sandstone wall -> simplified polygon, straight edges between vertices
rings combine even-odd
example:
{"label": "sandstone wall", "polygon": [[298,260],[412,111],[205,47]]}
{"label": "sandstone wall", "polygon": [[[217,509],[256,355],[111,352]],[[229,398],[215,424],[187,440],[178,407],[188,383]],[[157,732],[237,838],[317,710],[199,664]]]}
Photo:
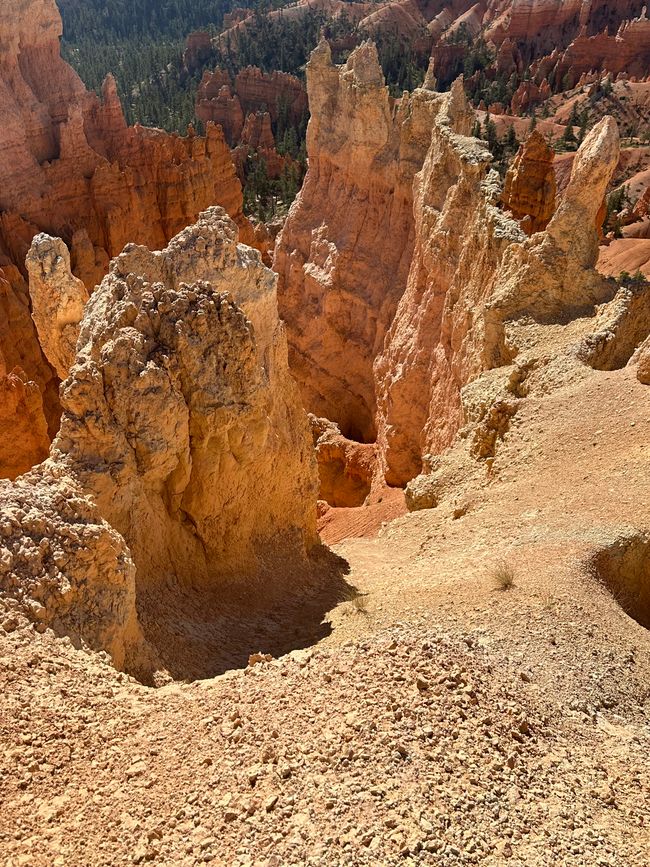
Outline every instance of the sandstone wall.
{"label": "sandstone wall", "polygon": [[384,476],[390,485],[404,484],[421,470],[423,454],[440,452],[451,443],[462,422],[460,387],[488,364],[480,311],[493,292],[497,266],[508,244],[524,238],[521,228],[496,208],[500,191],[497,173],[490,170],[491,156],[483,143],[469,136],[472,114],[465,99],[461,81],[457,81],[447,98],[432,134],[431,143],[421,172],[416,176],[414,209],[416,228],[416,242],[406,289],[402,296],[384,346],[375,363],[378,397],[378,448]]}
{"label": "sandstone wall", "polygon": [[141,594],[165,592],[170,586],[208,591],[237,587],[262,598],[306,562],[318,542],[316,527],[317,470],[309,426],[288,368],[286,338],[277,313],[275,275],[262,264],[258,252],[238,243],[237,226],[222,209],[212,208],[159,253],[131,244],[115,261],[85,307],[75,363],[62,387],[63,420],[47,461],[17,481],[0,483],[0,509],[3,514],[0,591],[16,600],[29,617],[111,653],[117,665],[149,667],[153,662],[137,620]]}
{"label": "sandstone wall", "polygon": [[422,88],[396,104],[388,95],[374,45],[366,42],[354,50],[343,68],[333,66],[328,44],[322,41],[307,64],[307,83],[311,114],[307,135],[309,166],[302,190],[295,201],[276,246],[274,268],[279,276],[278,290],[281,316],[287,323],[291,364],[307,410],[335,421],[345,436],[366,442],[374,440],[376,399],[372,367],[405,287],[414,241],[412,183],[429,145],[432,122],[440,103],[439,95]]}

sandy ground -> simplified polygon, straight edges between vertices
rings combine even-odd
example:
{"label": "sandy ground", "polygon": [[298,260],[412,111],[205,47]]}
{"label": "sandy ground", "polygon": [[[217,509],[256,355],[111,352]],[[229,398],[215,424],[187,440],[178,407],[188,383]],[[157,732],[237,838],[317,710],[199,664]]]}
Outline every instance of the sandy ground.
{"label": "sandy ground", "polygon": [[[352,537],[338,542],[334,550],[349,563],[344,599],[328,611],[311,646],[209,679],[150,689],[115,671],[99,655],[74,649],[68,640],[24,629],[0,635],[0,774],[3,808],[0,814],[0,859],[6,867],[17,865],[203,864],[278,867],[289,865],[604,865],[641,867],[650,861],[650,636],[640,622],[647,614],[641,597],[607,589],[603,581],[617,575],[615,552],[632,551],[647,579],[650,509],[650,392],[628,369],[595,373],[544,398],[525,400],[484,479],[456,492],[457,518],[450,502],[385,523],[344,510],[324,528],[339,537],[346,520]],[[237,634],[252,653],[270,649],[259,621]],[[503,560],[514,584],[505,590],[496,583],[496,566]],[[285,613],[286,638],[302,615],[297,606]]]}

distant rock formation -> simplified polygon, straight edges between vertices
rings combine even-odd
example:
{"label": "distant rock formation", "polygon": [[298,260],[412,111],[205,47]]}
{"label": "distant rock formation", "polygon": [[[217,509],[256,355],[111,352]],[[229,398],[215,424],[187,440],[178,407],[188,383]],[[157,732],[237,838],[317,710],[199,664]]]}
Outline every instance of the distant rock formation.
{"label": "distant rock formation", "polygon": [[131,244],[111,265],[110,271],[89,301],[82,320],[76,361],[62,387],[63,419],[48,460],[14,483],[0,483],[3,547],[0,588],[18,598],[32,618],[83,639],[94,648],[109,651],[117,665],[136,669],[150,664],[135,608],[138,594],[168,586],[211,588],[253,581],[281,581],[288,561],[304,563],[317,543],[316,522],[317,473],[309,426],[287,366],[286,338],[278,318],[274,274],[261,264],[259,253],[238,243],[237,227],[221,208],[212,208],[159,253]]}
{"label": "distant rock formation", "polygon": [[245,67],[232,80],[225,70],[218,69],[213,72],[205,71],[196,95],[196,116],[205,123],[212,122],[221,126],[228,143],[233,150],[233,156],[240,178],[244,178],[244,166],[249,153],[255,152],[265,159],[269,177],[279,177],[285,165],[290,164],[290,159],[278,153],[272,127],[281,119],[284,124],[296,125],[304,120],[308,108],[306,91],[302,82],[296,77],[283,72],[263,73],[256,67]]}
{"label": "distant rock formation", "polygon": [[[127,128],[113,79],[109,76],[104,83],[101,100],[86,89],[77,75],[60,57],[61,19],[54,0],[19,0],[0,8],[0,113],[3,131],[0,147],[0,265],[4,298],[0,302],[10,309],[8,330],[0,328],[0,349],[10,369],[17,364],[40,390],[51,434],[57,429],[59,412],[56,376],[41,352],[29,310],[23,263],[33,237],[42,230],[62,238],[70,249],[73,270],[89,290],[102,279],[109,261],[126,243],[134,241],[160,248],[204,209],[219,202],[239,225],[243,240],[254,242],[254,231],[242,213],[242,193],[223,134],[211,125],[205,138],[191,134],[186,138],[140,127]],[[0,465],[0,477],[8,473]]]}
{"label": "distant rock formation", "polygon": [[520,148],[506,174],[503,193],[501,198],[504,208],[512,213],[529,235],[546,228],[555,210],[556,186],[555,172],[553,166],[554,152],[539,132],[535,129]]}
{"label": "distant rock formation", "polygon": [[530,56],[531,48],[537,56],[559,47],[565,47],[580,33],[590,36],[606,31],[616,31],[622,22],[640,15],[646,0],[592,0],[586,3],[581,0],[510,0],[504,3],[500,0],[489,0],[484,20],[486,25],[485,38],[498,46],[506,39],[519,44]]}

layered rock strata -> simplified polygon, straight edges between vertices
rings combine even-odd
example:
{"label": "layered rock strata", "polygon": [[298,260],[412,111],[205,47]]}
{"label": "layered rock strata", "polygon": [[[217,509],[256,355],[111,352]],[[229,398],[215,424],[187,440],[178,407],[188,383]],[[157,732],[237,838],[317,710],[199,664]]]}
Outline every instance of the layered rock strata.
{"label": "layered rock strata", "polygon": [[117,665],[136,666],[146,650],[137,618],[136,600],[141,593],[170,586],[216,588],[259,582],[258,594],[265,593],[264,582],[281,582],[288,561],[304,564],[318,540],[315,525],[317,474],[309,426],[288,368],[286,338],[277,314],[274,274],[261,264],[259,253],[238,243],[237,227],[221,208],[203,212],[197,224],[182,232],[160,253],[130,244],[116,260],[84,309],[75,362],[62,388],[63,417],[48,460],[16,483],[0,485],[0,506],[9,523],[3,528],[2,591],[14,595],[34,618],[111,653]]}

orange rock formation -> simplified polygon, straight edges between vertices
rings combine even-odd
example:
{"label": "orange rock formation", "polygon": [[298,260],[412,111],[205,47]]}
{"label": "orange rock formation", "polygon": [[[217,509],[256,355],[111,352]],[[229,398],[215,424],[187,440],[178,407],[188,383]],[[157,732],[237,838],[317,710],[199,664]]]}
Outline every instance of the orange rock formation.
{"label": "orange rock formation", "polygon": [[[0,329],[0,350],[10,371],[17,364],[40,389],[51,434],[56,430],[59,415],[55,374],[42,355],[30,316],[23,264],[33,236],[42,230],[62,238],[70,248],[74,272],[90,289],[102,279],[110,257],[117,254],[125,244],[134,241],[158,248],[196,218],[201,209],[219,202],[239,226],[243,241],[254,242],[253,229],[243,215],[241,190],[222,131],[210,125],[205,139],[192,134],[185,138],[155,130],[126,126],[112,77],[104,83],[101,100],[86,90],[78,75],[60,58],[61,19],[54,0],[19,0],[0,9],[0,112],[3,134],[0,144],[0,255],[2,303],[6,309],[5,327]],[[0,476],[10,473],[0,465]]]}
{"label": "orange rock formation", "polygon": [[[611,117],[600,122],[586,138],[573,164],[571,177],[555,214],[551,155],[537,134],[523,150],[507,182],[507,204],[537,232],[528,240],[520,225],[500,210],[501,184],[485,144],[468,136],[474,119],[460,80],[443,96],[423,87],[396,104],[389,102],[373,46],[363,44],[341,68],[333,67],[326,43],[315,50],[307,68],[312,117],[308,131],[309,173],[278,242],[274,262],[280,276],[280,308],[288,326],[291,362],[308,410],[336,421],[344,437],[375,443],[382,476],[391,485],[404,485],[421,471],[430,456],[449,447],[469,412],[462,399],[463,390],[484,371],[511,363],[517,352],[510,330],[522,319],[548,323],[588,310],[611,297],[612,286],[593,270],[598,254],[597,215],[618,160],[618,131]],[[484,404],[480,399],[475,414],[480,428],[474,450],[481,460],[491,456],[496,436],[509,425],[509,401]],[[345,466],[343,442],[331,462]]]}
{"label": "orange rock formation", "polygon": [[[278,319],[274,274],[262,264],[258,252],[239,243],[237,227],[221,208],[211,208],[159,253],[132,244],[117,258],[84,310],[75,362],[62,388],[63,416],[48,459],[16,482],[0,485],[4,551],[2,591],[14,595],[28,615],[110,654],[116,666],[151,675],[152,653],[147,647],[146,599],[151,590],[158,601],[173,588],[177,600],[194,587],[220,598],[255,581],[256,596],[269,598],[304,566],[316,548],[316,465],[308,423],[287,365],[286,337]],[[25,533],[45,542],[25,544]],[[30,401],[17,386],[15,399]],[[170,649],[159,647],[163,661]]]}
{"label": "orange rock formation", "polygon": [[336,422],[344,436],[363,442],[373,442],[376,433],[373,365],[405,287],[414,241],[412,179],[421,167],[430,140],[431,126],[442,97],[423,88],[396,104],[388,95],[374,45],[366,42],[352,52],[343,68],[333,66],[329,46],[324,40],[314,51],[306,68],[311,115],[307,136],[309,171],[276,245],[274,267],[279,276],[279,300],[281,316],[288,324],[291,364],[307,410]]}
{"label": "orange rock formation", "polygon": [[539,132],[534,130],[519,150],[506,174],[502,202],[505,209],[510,211],[529,235],[545,228],[552,216],[555,209],[556,185],[555,174],[553,166],[554,152]]}
{"label": "orange rock formation", "polygon": [[284,120],[297,125],[307,113],[307,95],[303,85],[297,77],[282,72],[262,73],[257,67],[247,67],[239,72],[232,81],[226,70],[205,71],[197,93],[196,114],[205,123],[213,122],[222,127],[227,141],[233,150],[233,157],[240,179],[244,180],[244,167],[248,156],[252,151],[264,158],[269,176],[278,178],[289,160],[278,153],[272,127],[283,114]]}

